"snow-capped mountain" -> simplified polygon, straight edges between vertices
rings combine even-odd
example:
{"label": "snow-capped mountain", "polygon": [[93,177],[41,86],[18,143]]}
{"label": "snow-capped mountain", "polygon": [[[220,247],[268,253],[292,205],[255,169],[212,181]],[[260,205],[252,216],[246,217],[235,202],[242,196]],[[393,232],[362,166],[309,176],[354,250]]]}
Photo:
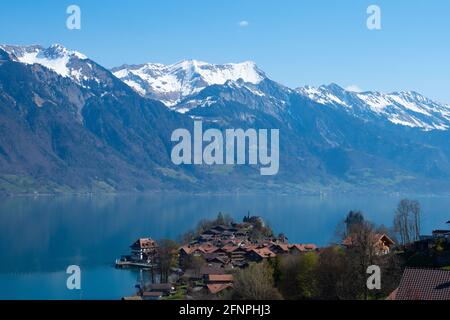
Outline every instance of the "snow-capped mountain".
{"label": "snow-capped mountain", "polygon": [[[412,91],[387,93],[373,92],[354,92],[346,90],[335,84],[317,87],[306,86],[292,90],[270,79],[254,62],[232,63],[219,65],[193,60],[185,60],[171,65],[151,63],[139,65],[126,65],[110,70],[114,75],[142,96],[160,101],[170,108],[182,113],[198,108],[211,106],[221,101],[233,101],[274,114],[290,103],[291,98],[297,95],[326,107],[337,108],[366,121],[375,121],[386,120],[393,124],[425,130],[448,130],[450,126],[450,106],[436,102]],[[70,78],[83,87],[90,89],[101,88],[100,93],[107,92],[111,84],[111,78],[108,71],[81,53],[56,44],[46,48],[39,45],[24,46],[0,45],[14,60],[26,64],[39,64],[66,78]]]}
{"label": "snow-capped mountain", "polygon": [[236,81],[241,80],[246,83],[257,84],[267,77],[253,62],[234,63],[217,65],[194,60],[185,60],[174,64],[168,65],[150,63],[139,65],[124,65],[120,67],[111,69],[115,76],[122,80],[140,94],[147,97],[160,100],[168,106],[174,106],[183,99],[194,94],[198,93],[205,88],[212,85],[222,85],[230,81]]}
{"label": "snow-capped mountain", "polygon": [[41,65],[55,72],[63,77],[72,79],[78,84],[86,88],[100,87],[108,85],[104,82],[106,70],[98,65],[83,54],[77,51],[70,50],[59,44],[55,44],[47,48],[37,45],[24,46],[8,45],[0,45],[0,49],[2,49],[11,55],[15,61],[30,65],[35,64]]}
{"label": "snow-capped mountain", "polygon": [[346,90],[336,84],[332,84],[327,86],[313,87],[309,86],[298,88],[296,91],[302,95],[322,105],[340,108],[358,117],[369,120],[375,117],[379,119],[386,119],[392,123],[409,127],[420,128],[427,131],[432,130],[448,130],[450,127],[450,106],[445,104],[438,103],[414,91],[404,92],[383,93],[377,92],[354,92]]}
{"label": "snow-capped mountain", "polygon": [[433,101],[416,92],[396,92],[392,93],[368,92],[354,92],[346,90],[335,84],[317,87],[307,86],[292,90],[281,85],[271,80],[252,62],[218,65],[211,64],[194,60],[187,60],[171,65],[166,65],[150,63],[141,65],[126,65],[112,69],[113,74],[144,97],[160,100],[170,108],[179,112],[184,113],[199,107],[207,107],[224,100],[239,102],[250,107],[261,107],[273,111],[280,108],[289,103],[289,96],[296,94],[317,103],[328,107],[339,108],[353,115],[366,120],[387,120],[391,123],[409,127],[420,128],[425,131],[434,130],[448,130],[450,126],[450,106]]}
{"label": "snow-capped mountain", "polygon": [[[46,49],[39,46],[0,46],[0,176],[6,183],[0,183],[0,191],[23,190],[27,192],[61,190],[114,190],[137,191],[176,189],[181,190],[265,190],[275,187],[285,191],[314,193],[318,190],[360,191],[369,190],[450,192],[450,107],[431,100],[415,92],[401,92],[386,94],[375,92],[352,92],[335,85],[290,89],[270,79],[253,63],[214,65],[192,61],[185,61],[169,66],[152,64],[121,67],[110,71],[75,51],[56,45]],[[237,166],[224,170],[200,166],[186,168],[175,166],[171,161],[171,133],[177,128],[193,129],[193,122],[199,118],[206,126],[224,130],[231,128],[275,128],[280,130],[280,173],[267,181],[251,166]],[[164,101],[166,106],[156,100]]]}

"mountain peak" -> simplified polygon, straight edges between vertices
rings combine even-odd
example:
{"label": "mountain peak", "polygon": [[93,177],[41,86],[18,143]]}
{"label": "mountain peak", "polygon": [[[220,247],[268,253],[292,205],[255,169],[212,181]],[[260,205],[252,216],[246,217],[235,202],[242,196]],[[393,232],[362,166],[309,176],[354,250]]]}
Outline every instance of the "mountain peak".
{"label": "mountain peak", "polygon": [[174,105],[185,97],[199,92],[205,88],[212,85],[222,85],[230,81],[236,82],[240,80],[247,83],[257,84],[267,78],[264,72],[259,69],[253,61],[247,61],[239,63],[216,64],[212,64],[198,60],[192,59],[188,60],[183,60],[170,65],[166,65],[155,63],[150,63],[138,65],[126,65],[112,69],[113,73],[136,91],[145,96],[158,99],[170,106]]}
{"label": "mountain peak", "polygon": [[64,77],[70,77],[72,72],[72,71],[68,65],[75,60],[85,60],[88,58],[79,52],[70,50],[59,44],[54,44],[47,48],[37,45],[22,46],[16,45],[0,45],[0,48],[12,55],[18,60],[16,61],[26,64],[40,64]]}

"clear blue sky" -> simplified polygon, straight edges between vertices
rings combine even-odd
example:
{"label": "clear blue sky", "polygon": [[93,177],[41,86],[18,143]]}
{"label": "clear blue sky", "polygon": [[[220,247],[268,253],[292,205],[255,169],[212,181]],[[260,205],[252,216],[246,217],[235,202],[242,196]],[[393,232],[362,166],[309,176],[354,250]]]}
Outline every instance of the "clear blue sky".
{"label": "clear blue sky", "polygon": [[[230,0],[226,1],[210,0],[130,0],[126,1],[112,0],[39,0],[2,1],[0,12],[0,43],[15,44],[44,44],[59,43],[84,53],[106,67],[147,62],[173,63],[183,59],[190,58],[216,63],[235,62],[251,59],[273,79],[291,87],[326,84],[334,82],[344,86],[356,85],[365,90],[395,91],[400,90],[415,90],[440,101],[450,103],[450,0],[422,0],[327,0]],[[66,7],[71,4],[80,5],[82,12],[82,28],[79,32],[66,29]],[[380,5],[382,12],[382,31],[369,31],[366,27],[366,9],[371,4]],[[240,21],[248,21],[247,27],[239,26]]]}

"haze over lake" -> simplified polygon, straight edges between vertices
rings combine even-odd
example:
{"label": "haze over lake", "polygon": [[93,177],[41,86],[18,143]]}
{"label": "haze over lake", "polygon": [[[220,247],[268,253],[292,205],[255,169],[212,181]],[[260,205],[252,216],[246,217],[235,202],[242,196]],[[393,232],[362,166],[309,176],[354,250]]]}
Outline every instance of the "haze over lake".
{"label": "haze over lake", "polygon": [[[215,217],[218,212],[228,213],[238,222],[247,214],[262,216],[277,234],[281,232],[285,233],[291,243],[314,243],[322,247],[335,240],[335,228],[350,210],[362,210],[367,218],[378,224],[392,225],[394,210],[401,197],[331,196],[324,197],[253,195],[159,195],[115,196],[110,195],[96,196],[15,197],[0,199],[0,299],[117,299],[135,292],[134,287],[143,275],[135,271],[115,269],[113,265],[116,258],[129,253],[129,245],[139,237],[166,238],[178,239],[183,233],[195,227],[199,220]],[[444,228],[450,217],[450,197],[412,197],[420,201],[422,208],[422,234],[428,234],[434,229]],[[82,270],[82,290],[74,292],[66,289],[66,268],[70,265],[79,265]]]}

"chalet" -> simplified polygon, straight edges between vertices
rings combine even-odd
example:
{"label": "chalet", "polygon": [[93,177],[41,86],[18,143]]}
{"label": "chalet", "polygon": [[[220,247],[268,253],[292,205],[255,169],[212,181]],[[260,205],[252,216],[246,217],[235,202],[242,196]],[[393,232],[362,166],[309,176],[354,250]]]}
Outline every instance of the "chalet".
{"label": "chalet", "polygon": [[244,263],[247,252],[247,251],[241,247],[238,247],[238,248],[232,251],[231,253],[230,260],[231,258],[231,263],[236,266],[241,265],[243,261]]}
{"label": "chalet", "polygon": [[271,245],[270,248],[271,251],[278,255],[283,254],[288,254],[289,252],[289,245],[285,243],[275,243]]}
{"label": "chalet", "polygon": [[[380,255],[384,255],[389,254],[391,249],[395,244],[395,242],[389,237],[385,234],[380,234],[376,233],[378,234],[373,234],[373,242],[376,253],[376,254]],[[349,248],[358,244],[358,242],[354,237],[350,236],[347,237],[347,238],[343,240],[342,245],[348,248]]]}
{"label": "chalet", "polygon": [[234,284],[230,283],[218,283],[216,284],[207,284],[207,287],[208,293],[215,295],[232,288]]}
{"label": "chalet", "polygon": [[132,258],[133,260],[144,261],[148,261],[153,259],[153,257],[156,253],[157,246],[155,241],[150,238],[141,238],[137,240],[130,246],[132,254]]}
{"label": "chalet", "polygon": [[399,287],[389,295],[388,300],[450,300],[450,271],[435,269],[422,269],[406,268],[402,277]]}
{"label": "chalet", "polygon": [[260,262],[266,259],[272,258],[276,257],[276,254],[266,247],[262,247],[264,248],[259,248],[250,250],[247,254],[246,256],[249,261],[254,262]]}
{"label": "chalet", "polygon": [[229,274],[209,274],[207,277],[207,282],[210,284],[229,283],[232,283],[233,281],[233,275]]}
{"label": "chalet", "polygon": [[221,275],[225,274],[225,270],[222,268],[215,267],[211,266],[204,266],[200,268],[200,273],[205,280],[205,281],[208,280],[208,276],[211,275]]}
{"label": "chalet", "polygon": [[204,257],[212,254],[216,252],[219,248],[215,246],[210,243],[204,243],[202,244],[188,245],[184,246],[179,249],[179,261],[180,265],[184,265],[184,264],[189,257]]}

